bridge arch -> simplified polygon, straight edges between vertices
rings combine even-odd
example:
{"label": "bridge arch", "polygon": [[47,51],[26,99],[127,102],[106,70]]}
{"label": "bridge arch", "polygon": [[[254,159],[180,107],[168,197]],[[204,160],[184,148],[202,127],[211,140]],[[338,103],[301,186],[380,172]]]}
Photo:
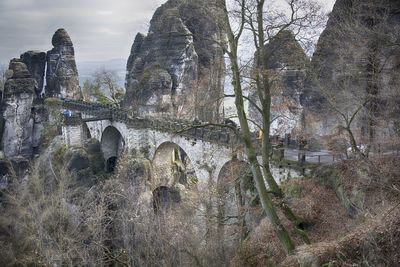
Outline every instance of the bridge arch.
{"label": "bridge arch", "polygon": [[[251,186],[252,181],[251,178],[250,166],[248,162],[234,158],[223,165],[218,175],[217,184],[217,190],[220,203],[225,202],[234,203],[235,195],[235,189],[239,184],[243,191],[252,189]],[[232,208],[226,207],[227,210]],[[234,201],[229,201],[230,198]]]}
{"label": "bridge arch", "polygon": [[196,182],[197,180],[196,172],[191,160],[186,152],[182,147],[175,143],[170,141],[162,142],[156,149],[152,161],[153,172],[152,173],[152,183],[154,187],[164,186],[168,187],[172,187],[178,185],[182,185],[184,186],[190,183]]}
{"label": "bridge arch", "polygon": [[113,172],[116,166],[118,158],[122,155],[125,147],[125,142],[120,131],[116,128],[112,126],[108,126],[103,130],[101,137],[101,146],[106,165],[106,172]]}
{"label": "bridge arch", "polygon": [[83,122],[82,125],[82,136],[84,140],[86,140],[92,138],[92,136],[89,128],[87,123],[85,122]]}
{"label": "bridge arch", "polygon": [[[231,220],[244,220],[244,214],[239,214],[240,210],[244,211],[244,207],[248,207],[253,197],[254,187],[249,163],[238,159],[234,158],[224,164],[219,172],[217,182],[217,210],[218,214],[217,216],[219,221],[218,225],[220,234],[221,233],[225,232],[224,237],[229,237],[228,239],[224,239],[224,242],[229,242],[226,244],[230,244],[230,241],[238,240],[239,236],[238,235],[241,229],[237,227],[242,222],[235,223]],[[251,213],[251,209],[247,211]]]}

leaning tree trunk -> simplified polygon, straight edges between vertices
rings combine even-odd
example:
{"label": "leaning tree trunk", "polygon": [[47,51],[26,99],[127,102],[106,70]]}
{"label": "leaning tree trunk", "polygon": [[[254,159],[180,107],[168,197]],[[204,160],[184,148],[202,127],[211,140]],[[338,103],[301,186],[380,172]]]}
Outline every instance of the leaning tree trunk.
{"label": "leaning tree trunk", "polygon": [[263,124],[262,152],[263,168],[264,174],[270,190],[279,200],[279,206],[286,218],[294,224],[296,232],[303,240],[305,243],[309,244],[310,240],[306,232],[302,229],[301,225],[305,222],[303,219],[297,216],[285,202],[284,198],[284,194],[272,175],[270,167],[270,163],[271,145],[269,137],[270,137],[271,117],[271,102],[272,104],[271,86],[272,86],[268,71],[268,60],[266,55],[265,46],[264,48],[266,42],[264,32],[264,8],[265,0],[257,0],[257,32],[253,30],[255,45],[257,49],[256,54],[256,78],[255,76],[257,92],[261,104]]}
{"label": "leaning tree trunk", "polygon": [[[287,231],[277,214],[276,210],[269,195],[259,163],[257,159],[257,155],[252,143],[251,133],[249,127],[244,107],[243,93],[241,85],[240,69],[238,63],[237,48],[240,35],[235,36],[231,27],[229,20],[228,12],[226,6],[226,1],[222,0],[222,5],[224,13],[224,19],[227,29],[227,34],[230,51],[228,52],[231,64],[231,68],[233,73],[233,78],[232,82],[235,93],[235,104],[241,129],[240,136],[245,148],[245,150],[251,169],[255,183],[256,188],[258,192],[262,206],[267,216],[271,222],[280,241],[286,252],[286,253],[291,254],[294,249],[294,244]],[[244,0],[242,2],[242,21],[241,28],[243,31],[244,25]]]}

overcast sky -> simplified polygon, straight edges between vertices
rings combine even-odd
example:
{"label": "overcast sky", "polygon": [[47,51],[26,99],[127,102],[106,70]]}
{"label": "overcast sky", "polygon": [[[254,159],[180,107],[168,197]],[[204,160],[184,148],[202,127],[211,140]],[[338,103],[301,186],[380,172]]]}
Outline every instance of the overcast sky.
{"label": "overcast sky", "polygon": [[[0,0],[0,62],[7,63],[12,57],[18,57],[23,52],[29,50],[37,50],[46,51],[52,48],[51,37],[58,28],[65,28],[70,35],[75,47],[77,61],[94,61],[118,58],[128,58],[131,45],[137,32],[147,32],[150,19],[156,8],[167,0]],[[332,8],[334,0],[318,0],[326,5],[327,11]]]}

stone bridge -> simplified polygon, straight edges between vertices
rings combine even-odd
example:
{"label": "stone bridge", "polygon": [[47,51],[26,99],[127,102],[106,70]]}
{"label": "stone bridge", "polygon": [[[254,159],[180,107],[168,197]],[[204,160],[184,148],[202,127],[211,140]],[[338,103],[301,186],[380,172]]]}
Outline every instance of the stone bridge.
{"label": "stone bridge", "polygon": [[[179,177],[175,177],[177,173],[184,172],[186,179],[194,177],[204,184],[212,181],[218,183],[223,173],[234,165],[241,166],[247,161],[243,147],[239,141],[237,131],[232,128],[198,124],[191,121],[165,118],[141,117],[131,111],[98,103],[89,103],[84,101],[64,99],[62,103],[63,108],[74,112],[69,116],[65,116],[62,130],[65,143],[70,146],[81,146],[85,139],[92,138],[96,139],[100,142],[108,171],[113,171],[118,160],[123,153],[136,157],[147,159],[151,161],[153,178],[156,185],[169,187],[177,184]],[[290,162],[272,161],[270,166],[275,179],[279,182],[290,177],[302,176],[304,172],[304,167],[300,170]],[[335,160],[335,156],[328,153],[322,153],[300,152],[294,149],[286,148],[284,152],[284,158],[292,162],[297,160],[299,154],[304,154],[308,163],[328,163]],[[254,143],[259,141],[254,138]],[[273,153],[281,151],[278,149]]]}
{"label": "stone bridge", "polygon": [[167,166],[174,165],[185,170],[187,174],[195,177],[204,183],[211,177],[218,177],[222,168],[234,158],[245,159],[236,134],[231,129],[211,126],[200,127],[192,122],[181,120],[171,120],[156,118],[142,118],[130,113],[126,110],[101,104],[65,99],[62,103],[63,108],[73,111],[73,116],[65,117],[62,129],[64,139],[67,145],[74,146],[80,146],[85,139],[94,138],[100,141],[109,172],[113,170],[116,160],[124,153],[128,153],[136,157],[146,158],[152,161],[153,171],[160,180],[157,184],[165,186],[171,186],[173,182],[168,176],[172,175]]}

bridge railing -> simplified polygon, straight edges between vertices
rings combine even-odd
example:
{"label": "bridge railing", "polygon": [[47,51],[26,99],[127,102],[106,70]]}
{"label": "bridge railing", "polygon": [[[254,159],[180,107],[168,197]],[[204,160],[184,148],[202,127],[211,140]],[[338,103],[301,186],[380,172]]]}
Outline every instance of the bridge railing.
{"label": "bridge railing", "polygon": [[146,127],[156,130],[173,133],[182,136],[190,137],[190,138],[207,141],[214,142],[222,144],[238,144],[238,139],[236,135],[233,131],[226,128],[217,127],[213,126],[207,126],[203,127],[200,125],[194,125],[191,121],[177,120],[164,120],[152,118],[146,118]]}
{"label": "bridge railing", "polygon": [[[201,140],[226,145],[239,147],[241,143],[238,136],[232,129],[215,126],[204,126],[196,124],[192,121],[179,119],[172,120],[167,118],[140,117],[128,110],[110,105],[106,104],[85,102],[80,100],[75,100],[65,99],[61,101],[63,107],[72,110],[78,111],[84,114],[93,117],[84,119],[73,116],[64,120],[65,124],[78,124],[79,120],[84,121],[103,120],[107,119],[124,123],[129,127],[138,128],[148,128],[190,138],[196,140]],[[318,163],[341,160],[338,156],[328,155],[305,155],[306,161]],[[257,150],[258,154],[261,154],[261,140],[258,139],[256,132],[252,138],[254,146]],[[300,147],[299,141],[292,139],[285,146],[286,149],[295,149]],[[277,145],[280,141],[278,137],[271,137],[271,141],[273,145],[272,150],[276,150]]]}
{"label": "bridge railing", "polygon": [[[203,128],[193,124],[193,122],[186,120],[173,120],[154,118],[150,117],[142,118],[129,113],[130,111],[120,108],[105,104],[85,102],[80,100],[62,99],[62,106],[68,109],[78,111],[86,115],[101,119],[107,119],[125,123],[128,127],[143,128],[148,128],[177,134],[183,136],[206,141],[215,142],[222,144],[238,144],[239,142],[237,135],[233,131],[226,128],[208,126]],[[71,118],[70,122],[73,123]]]}
{"label": "bridge railing", "polygon": [[68,109],[78,111],[86,115],[95,117],[99,117],[103,119],[115,120],[116,121],[124,122],[128,124],[132,123],[129,116],[129,111],[124,109],[119,108],[108,104],[95,103],[85,102],[80,100],[76,100],[64,99],[62,102],[62,106]]}

